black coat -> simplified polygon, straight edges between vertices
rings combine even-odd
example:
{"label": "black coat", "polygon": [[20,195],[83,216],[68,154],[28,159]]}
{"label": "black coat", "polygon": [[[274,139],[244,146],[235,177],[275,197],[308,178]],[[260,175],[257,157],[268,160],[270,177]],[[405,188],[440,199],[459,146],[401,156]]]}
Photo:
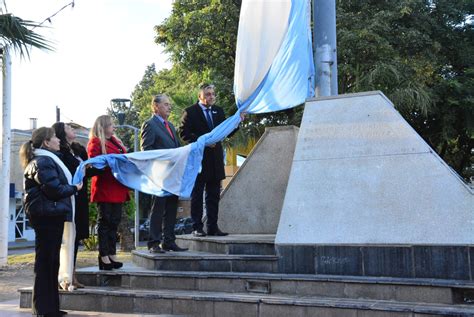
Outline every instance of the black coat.
{"label": "black coat", "polygon": [[34,226],[33,218],[37,217],[60,216],[64,216],[66,220],[72,221],[72,208],[70,196],[76,193],[77,189],[76,186],[69,185],[66,177],[60,166],[57,165],[52,158],[45,156],[37,156],[26,166],[24,173],[25,203],[26,214]]}
{"label": "black coat", "polygon": [[[209,132],[210,132],[206,119],[201,108],[198,103],[197,103],[187,108],[186,108],[181,119],[181,126],[179,131],[182,140],[189,143],[197,141],[198,137]],[[217,180],[221,180],[225,178],[223,150],[221,142],[218,142],[214,148],[206,147],[204,153],[202,164],[202,170],[198,177],[205,181]],[[211,109],[214,128],[226,119],[224,112],[220,107],[214,105]]]}
{"label": "black coat", "polygon": [[[77,194],[75,198],[75,215],[76,237],[77,240],[85,239],[89,237],[89,202],[87,190],[88,190],[88,177],[91,177],[90,173],[91,169],[86,169],[86,176],[83,180],[83,187]],[[86,149],[78,143],[73,143],[71,147],[73,148],[74,154],[69,150],[62,148],[61,151],[62,156],[60,158],[74,177],[75,172],[81,161],[76,156],[80,157],[84,161],[88,159]]]}

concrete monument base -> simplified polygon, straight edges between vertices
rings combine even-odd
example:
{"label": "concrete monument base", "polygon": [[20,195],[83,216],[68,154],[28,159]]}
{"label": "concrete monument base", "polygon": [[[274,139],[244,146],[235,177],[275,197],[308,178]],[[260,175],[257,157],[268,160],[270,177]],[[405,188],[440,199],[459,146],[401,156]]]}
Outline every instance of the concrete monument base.
{"label": "concrete monument base", "polygon": [[279,268],[285,272],[301,273],[450,278],[472,280],[473,275],[474,219],[474,192],[428,145],[397,112],[390,101],[380,91],[315,99],[307,102],[299,134],[275,242],[281,259]]}
{"label": "concrete monument base", "polygon": [[222,194],[219,209],[219,225],[225,232],[243,234],[275,234],[277,229],[284,197],[286,189],[298,133],[298,128],[293,126],[267,128],[267,129],[243,164],[234,176]]}

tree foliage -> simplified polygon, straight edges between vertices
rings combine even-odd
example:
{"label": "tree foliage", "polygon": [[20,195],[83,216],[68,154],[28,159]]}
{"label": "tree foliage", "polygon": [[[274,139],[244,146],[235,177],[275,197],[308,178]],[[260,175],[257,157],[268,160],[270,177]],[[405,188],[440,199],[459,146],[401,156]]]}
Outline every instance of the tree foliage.
{"label": "tree foliage", "polygon": [[[338,0],[337,5],[337,18],[339,90],[341,94],[361,91],[380,90],[390,98],[401,113],[433,148],[457,171],[467,179],[473,171],[469,170],[473,140],[473,104],[474,70],[473,66],[474,46],[474,33],[472,20],[474,3],[468,0]],[[203,81],[211,81],[217,85],[218,101],[230,115],[234,110],[233,80],[235,47],[236,43],[240,1],[222,0],[176,0],[170,17],[155,28],[156,32],[155,42],[164,47],[174,65],[171,69],[161,71],[153,76],[153,84],[143,90],[139,84],[133,94],[133,100],[151,99],[151,93],[168,92],[176,106],[174,119],[180,116],[180,110],[196,100],[198,84]],[[249,136],[259,137],[266,126],[293,124],[299,125],[302,116],[303,106],[291,110],[251,117],[240,131],[241,140]],[[140,116],[143,120],[150,113],[149,102],[140,104]],[[146,73],[144,79],[149,77]]]}
{"label": "tree foliage", "polygon": [[7,13],[5,14],[0,14],[0,36],[2,45],[10,48],[14,51],[20,54],[20,57],[29,56],[30,47],[33,47],[45,50],[52,50],[51,42],[32,30],[39,25],[36,23],[28,20],[24,20],[11,14]]}

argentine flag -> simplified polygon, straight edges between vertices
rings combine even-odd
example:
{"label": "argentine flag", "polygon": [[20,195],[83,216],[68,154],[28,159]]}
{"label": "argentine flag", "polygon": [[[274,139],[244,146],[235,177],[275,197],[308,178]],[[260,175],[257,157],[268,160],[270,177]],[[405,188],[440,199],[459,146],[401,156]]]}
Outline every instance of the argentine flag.
{"label": "argentine flag", "polygon": [[127,187],[146,193],[159,196],[165,196],[172,194],[185,198],[190,197],[196,177],[200,171],[205,146],[221,141],[239,125],[241,112],[256,114],[288,109],[304,103],[307,98],[313,95],[314,70],[310,24],[310,0],[243,0],[240,15],[236,54],[234,85],[237,108],[236,113],[207,134],[203,135],[195,142],[179,148],[148,151],[125,154],[114,154],[97,156],[82,163],[78,168],[74,176],[74,184],[79,183],[84,177],[86,164],[98,168],[110,167],[115,178]]}

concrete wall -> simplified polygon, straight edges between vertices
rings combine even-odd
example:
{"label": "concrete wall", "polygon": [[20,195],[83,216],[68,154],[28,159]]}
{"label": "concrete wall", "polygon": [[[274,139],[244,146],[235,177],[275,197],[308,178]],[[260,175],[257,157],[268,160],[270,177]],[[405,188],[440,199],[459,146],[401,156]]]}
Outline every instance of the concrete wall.
{"label": "concrete wall", "polygon": [[219,224],[222,230],[232,233],[258,233],[275,234],[279,220],[295,146],[299,128],[292,126],[288,127],[281,127],[267,128],[264,134],[230,182],[222,194],[220,203]]}
{"label": "concrete wall", "polygon": [[474,245],[474,192],[458,176],[426,143],[397,112],[390,101],[380,92],[372,92],[317,99],[307,102],[300,130],[276,239],[276,244],[419,244],[442,245]]}

